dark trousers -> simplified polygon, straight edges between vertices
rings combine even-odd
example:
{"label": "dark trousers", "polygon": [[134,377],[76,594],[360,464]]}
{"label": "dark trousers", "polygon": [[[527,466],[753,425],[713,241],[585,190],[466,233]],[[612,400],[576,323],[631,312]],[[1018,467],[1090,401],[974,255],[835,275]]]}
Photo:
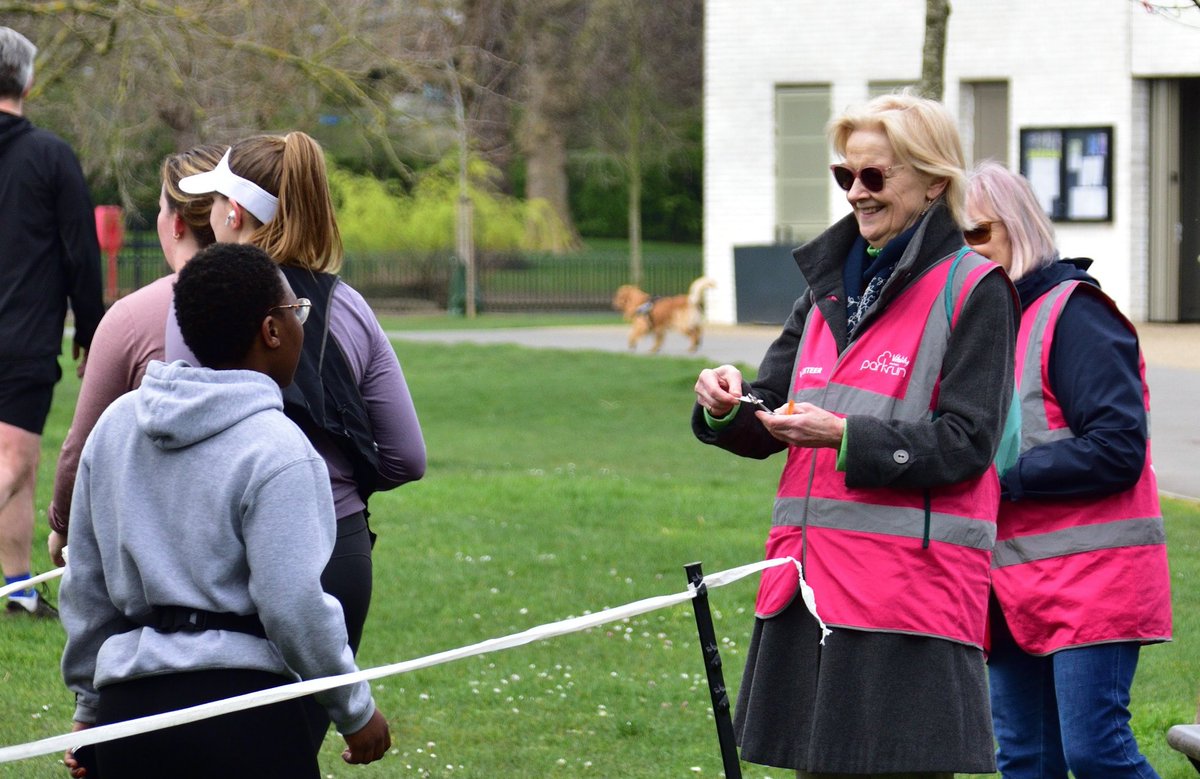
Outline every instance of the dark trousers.
{"label": "dark trousers", "polygon": [[321,583],[325,592],[335,597],[342,606],[350,645],[353,651],[357,653],[369,609],[372,592],[372,540],[365,512],[358,512],[338,520],[336,542],[330,558],[321,576]]}
{"label": "dark trousers", "polygon": [[[278,776],[319,778],[320,772],[306,722],[304,699],[294,699],[95,745],[94,759],[97,771],[88,776],[125,779],[147,779],[168,776],[184,779],[198,779]],[[286,684],[290,679],[266,672],[237,669],[225,669],[150,676],[101,688],[97,724],[108,724],[209,702]]]}
{"label": "dark trousers", "polygon": [[[338,519],[335,545],[329,561],[322,574],[321,581],[324,591],[337,599],[342,606],[350,647],[357,654],[369,608],[372,592],[372,550],[373,540],[364,511]],[[309,697],[306,707],[313,741],[318,750],[329,728],[330,720],[324,707]]]}

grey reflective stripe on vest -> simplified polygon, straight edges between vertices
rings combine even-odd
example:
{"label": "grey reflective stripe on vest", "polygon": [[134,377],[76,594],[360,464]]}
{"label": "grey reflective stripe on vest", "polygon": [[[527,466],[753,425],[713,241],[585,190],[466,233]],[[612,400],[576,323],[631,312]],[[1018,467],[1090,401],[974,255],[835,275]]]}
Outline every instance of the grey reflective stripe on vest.
{"label": "grey reflective stripe on vest", "polygon": [[[925,511],[920,508],[899,508],[825,498],[776,498],[772,520],[773,527],[788,526],[800,526],[864,532],[920,539],[924,537]],[[991,550],[995,542],[996,526],[991,522],[935,512],[931,514],[930,539],[949,544],[982,550]]]}
{"label": "grey reflective stripe on vest", "polygon": [[[909,367],[908,385],[904,397],[894,398],[869,390],[832,382],[819,389],[804,389],[790,397],[797,402],[808,402],[829,411],[844,415],[870,415],[878,418],[911,421],[927,420],[931,418],[930,402],[940,374],[950,336],[950,322],[946,316],[942,297],[938,296],[928,314],[914,361]],[[946,287],[959,290],[954,299],[962,300],[962,287],[971,271],[987,261],[972,253],[965,256],[956,269],[954,278],[947,280]],[[855,349],[853,342],[838,358],[830,373],[835,372],[846,359],[868,359],[874,356]],[[817,311],[815,306],[810,310],[805,326],[806,338],[812,331],[813,319]],[[803,347],[798,351],[792,374],[793,380],[801,366],[799,362],[803,353]],[[952,261],[952,255],[941,262]],[[939,266],[938,262],[927,273]]]}
{"label": "grey reflective stripe on vest", "polygon": [[[1023,364],[1020,368],[1020,389],[1022,420],[1021,454],[1035,446],[1073,438],[1075,434],[1067,427],[1051,430],[1045,413],[1045,398],[1042,382],[1042,355],[1049,318],[1061,297],[1078,289],[1090,289],[1086,282],[1065,281],[1048,291],[1034,321]],[[1106,301],[1114,313],[1134,332],[1133,327],[1107,298],[1096,291],[1097,298]],[[1150,420],[1150,411],[1146,409],[1146,436],[1149,440]],[[1144,386],[1144,372],[1141,378]]]}
{"label": "grey reflective stripe on vest", "polygon": [[1042,356],[1049,318],[1056,307],[1059,299],[1073,289],[1073,282],[1065,282],[1058,285],[1045,294],[1034,320],[1020,372],[1020,396],[1022,427],[1020,452],[1024,453],[1033,447],[1075,437],[1070,428],[1050,429],[1045,410],[1045,398],[1042,377]]}
{"label": "grey reflective stripe on vest", "polygon": [[[1069,427],[1054,429],[1047,429],[1044,425],[1036,431],[1022,430],[1022,453],[1030,448],[1030,447],[1075,438],[1074,434]],[[1024,415],[1024,405],[1021,411]],[[1023,415],[1022,420],[1026,419]]]}
{"label": "grey reflective stripe on vest", "polygon": [[993,568],[998,568],[1085,552],[1128,547],[1166,544],[1164,521],[1158,517],[1120,520],[1104,523],[1073,527],[1047,533],[1020,537],[998,542],[993,552],[992,563]]}

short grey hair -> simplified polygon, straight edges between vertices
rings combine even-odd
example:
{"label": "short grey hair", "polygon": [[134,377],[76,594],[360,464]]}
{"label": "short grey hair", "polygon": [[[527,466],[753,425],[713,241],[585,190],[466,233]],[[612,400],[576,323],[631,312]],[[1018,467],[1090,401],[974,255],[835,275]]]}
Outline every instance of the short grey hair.
{"label": "short grey hair", "polygon": [[0,27],[0,99],[21,99],[33,81],[34,61],[38,49],[25,36],[9,27]]}
{"label": "short grey hair", "polygon": [[1052,264],[1058,260],[1053,226],[1038,201],[1027,178],[992,160],[984,160],[972,171],[969,179],[968,202],[984,210],[991,211],[1007,230],[1011,249],[1011,265],[1007,271],[1014,282],[1027,274]]}

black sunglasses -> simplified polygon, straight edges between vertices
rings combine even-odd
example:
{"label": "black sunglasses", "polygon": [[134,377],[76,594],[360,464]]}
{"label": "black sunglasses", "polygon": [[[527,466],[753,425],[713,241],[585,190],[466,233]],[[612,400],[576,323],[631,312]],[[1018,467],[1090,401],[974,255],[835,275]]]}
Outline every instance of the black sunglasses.
{"label": "black sunglasses", "polygon": [[839,187],[848,192],[852,187],[855,179],[860,180],[865,188],[870,192],[877,193],[883,190],[886,184],[886,179],[890,177],[890,171],[903,165],[899,164],[884,168],[873,166],[868,166],[856,171],[848,166],[841,164],[833,164],[830,168]]}
{"label": "black sunglasses", "polygon": [[995,221],[985,221],[979,223],[974,227],[964,231],[964,237],[967,243],[972,246],[987,243],[990,239],[992,231],[992,225],[999,223]]}

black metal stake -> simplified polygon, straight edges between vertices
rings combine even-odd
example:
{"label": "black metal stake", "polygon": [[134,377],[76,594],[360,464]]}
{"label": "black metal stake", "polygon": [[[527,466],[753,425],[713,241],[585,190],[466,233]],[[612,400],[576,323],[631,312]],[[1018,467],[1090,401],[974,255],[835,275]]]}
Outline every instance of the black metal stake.
{"label": "black metal stake", "polygon": [[685,571],[689,582],[696,588],[697,594],[692,600],[707,677],[714,716],[726,779],[742,779],[740,763],[730,715],[730,704],[721,669],[721,661],[700,562],[685,565]]}

